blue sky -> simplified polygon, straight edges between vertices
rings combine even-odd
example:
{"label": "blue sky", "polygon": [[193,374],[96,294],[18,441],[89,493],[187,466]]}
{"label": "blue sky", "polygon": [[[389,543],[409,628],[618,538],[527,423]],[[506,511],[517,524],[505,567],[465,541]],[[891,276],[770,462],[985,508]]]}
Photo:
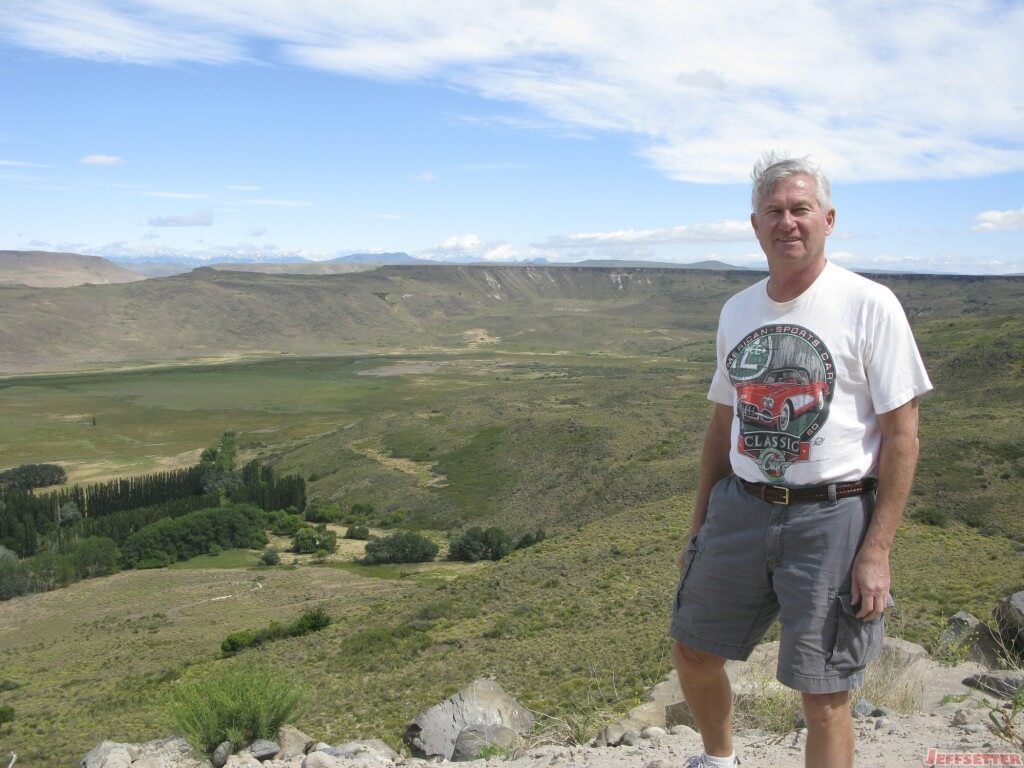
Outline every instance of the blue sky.
{"label": "blue sky", "polygon": [[563,2],[540,0],[468,2],[288,2],[273,0],[36,0],[4,6],[0,35],[0,249],[67,250],[116,258],[180,254],[214,260],[240,254],[271,260],[290,254],[318,260],[358,251],[402,251],[428,258],[531,259],[639,258],[686,262],[714,258],[749,267],[765,264],[749,228],[748,170],[761,151],[779,148],[818,159],[832,176],[838,222],[828,253],[837,262],[862,268],[975,273],[1024,273],[1024,26],[1024,2],[794,2],[773,10],[761,3]]}

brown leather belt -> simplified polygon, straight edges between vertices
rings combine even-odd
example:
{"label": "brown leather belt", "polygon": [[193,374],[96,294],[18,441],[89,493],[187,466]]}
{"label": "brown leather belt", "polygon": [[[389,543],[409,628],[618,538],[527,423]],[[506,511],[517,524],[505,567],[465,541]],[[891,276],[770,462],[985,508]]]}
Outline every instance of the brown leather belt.
{"label": "brown leather belt", "polygon": [[[774,504],[787,505],[798,502],[817,501],[830,501],[829,485],[797,487],[791,487],[750,482],[743,480],[742,485],[745,491],[763,500]],[[835,483],[835,498],[844,498],[861,495],[873,491],[877,485],[877,481],[873,478],[866,478],[858,481]]]}

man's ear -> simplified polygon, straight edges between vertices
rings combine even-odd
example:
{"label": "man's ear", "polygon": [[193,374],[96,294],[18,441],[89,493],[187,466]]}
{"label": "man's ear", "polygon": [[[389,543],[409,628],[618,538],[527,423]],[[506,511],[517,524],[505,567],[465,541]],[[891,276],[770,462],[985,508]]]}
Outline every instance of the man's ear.
{"label": "man's ear", "polygon": [[750,218],[751,225],[755,233],[757,232],[756,213],[751,213]]}
{"label": "man's ear", "polygon": [[836,212],[834,208],[828,211],[826,215],[826,229],[825,231],[826,235],[830,235],[833,232],[836,218]]}

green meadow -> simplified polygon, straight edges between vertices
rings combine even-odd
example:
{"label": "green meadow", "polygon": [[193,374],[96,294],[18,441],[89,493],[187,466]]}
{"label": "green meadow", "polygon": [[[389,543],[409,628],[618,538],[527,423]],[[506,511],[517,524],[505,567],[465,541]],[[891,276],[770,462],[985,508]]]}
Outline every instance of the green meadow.
{"label": "green meadow", "polygon": [[[440,542],[469,525],[500,525],[516,535],[544,527],[547,540],[497,563],[361,566],[355,544],[321,564],[283,552],[280,567],[256,567],[258,552],[231,550],[159,570],[126,572],[0,603],[0,683],[0,703],[15,707],[16,720],[0,729],[0,751],[17,750],[21,766],[71,765],[101,739],[146,740],[171,732],[161,704],[174,682],[212,665],[243,663],[257,653],[308,687],[295,723],[312,735],[329,741],[376,735],[398,746],[405,721],[480,675],[492,675],[563,737],[582,738],[627,709],[669,669],[666,630],[676,578],[675,561],[689,522],[701,442],[710,409],[705,397],[713,351],[711,311],[689,314],[686,327],[661,334],[670,297],[658,296],[638,309],[609,322],[600,341],[576,326],[551,324],[558,341],[547,346],[517,339],[513,319],[473,321],[507,341],[451,352],[305,357],[0,379],[0,468],[27,462],[60,462],[75,482],[189,465],[225,431],[235,431],[242,461],[255,457],[306,478],[309,498],[342,506],[369,504],[396,527],[420,529]],[[1020,405],[1024,402],[1024,325],[1003,295],[964,307],[981,289],[908,280],[905,297],[937,391],[922,401],[920,475],[892,556],[897,607],[890,615],[890,632],[931,647],[949,614],[966,609],[986,620],[997,599],[1024,586],[1024,450]],[[320,632],[220,659],[219,644],[229,633],[292,620],[317,603],[326,606],[335,623]]]}

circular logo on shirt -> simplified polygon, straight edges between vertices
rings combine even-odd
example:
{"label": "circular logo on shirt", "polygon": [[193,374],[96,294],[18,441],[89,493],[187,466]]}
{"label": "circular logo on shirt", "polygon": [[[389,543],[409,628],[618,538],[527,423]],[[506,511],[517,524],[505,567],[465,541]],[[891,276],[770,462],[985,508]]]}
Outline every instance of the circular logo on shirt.
{"label": "circular logo on shirt", "polygon": [[783,478],[788,467],[797,462],[809,460],[811,441],[827,420],[829,405],[834,394],[835,371],[833,358],[822,340],[810,330],[798,325],[779,324],[764,326],[750,333],[728,353],[725,364],[736,393],[736,413],[740,426],[738,450],[755,461],[765,477],[772,482]]}

